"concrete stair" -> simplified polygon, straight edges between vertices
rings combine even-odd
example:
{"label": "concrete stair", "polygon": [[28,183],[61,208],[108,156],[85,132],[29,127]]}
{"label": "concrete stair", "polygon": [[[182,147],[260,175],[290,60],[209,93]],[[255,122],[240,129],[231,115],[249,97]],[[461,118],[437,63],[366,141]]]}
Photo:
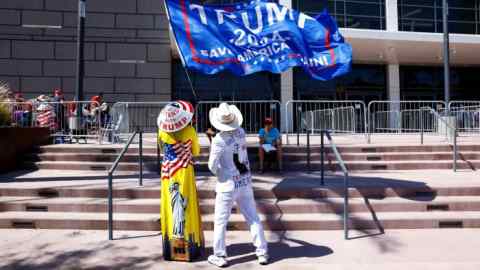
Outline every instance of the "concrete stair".
{"label": "concrete stair", "polygon": [[[65,213],[57,212],[3,212],[0,219],[0,228],[16,228],[55,229],[105,230],[107,226],[107,219],[105,213],[68,213],[68,219],[65,218]],[[384,229],[411,229],[434,228],[480,228],[480,212],[436,212],[429,215],[419,212],[410,213],[407,217],[403,213],[388,212],[376,214]],[[283,230],[339,230],[343,228],[342,216],[334,214],[297,214],[268,215],[259,214],[265,229],[274,231]],[[143,214],[115,213],[114,229],[120,230],[160,231],[159,215],[154,214]],[[350,226],[355,229],[376,229],[377,225],[372,219],[370,213],[355,213],[351,215]],[[228,226],[228,230],[249,230],[241,214],[232,214]],[[202,226],[204,230],[213,230],[213,214],[202,215]]]}
{"label": "concrete stair", "polygon": [[[406,170],[429,169],[453,169],[453,157],[451,145],[441,144],[443,145],[409,145],[387,146],[340,146],[339,150],[349,171],[378,170]],[[61,146],[46,146],[39,148],[37,152],[31,154],[26,157],[25,168],[41,169],[72,170],[85,170],[100,171],[108,169],[121,151],[120,146],[93,146],[75,147],[65,145]],[[284,169],[288,171],[305,171],[307,167],[307,151],[305,146],[284,146]],[[480,168],[480,144],[472,144],[468,145],[459,145],[458,168],[473,170]],[[117,170],[122,171],[138,171],[138,149],[133,148],[129,150],[122,160]],[[156,148],[144,148],[144,171],[155,172],[158,170]],[[321,170],[319,146],[312,146],[311,150],[310,163],[310,170]],[[207,171],[208,147],[203,147],[200,156],[195,159],[197,171]],[[331,150],[327,145],[325,161],[326,168],[336,172],[340,168]],[[257,148],[249,147],[249,154],[253,169],[258,167]]]}
{"label": "concrete stair", "polygon": [[[83,197],[63,198],[21,197],[0,197],[0,211],[9,212],[54,212],[105,213],[107,209],[107,198],[87,198]],[[480,211],[480,197],[470,196],[455,196],[431,198],[418,196],[409,198],[409,200],[395,197],[389,197],[381,200],[367,199],[375,212],[414,212],[447,211]],[[259,212],[265,214],[295,214],[322,213],[331,214],[343,212],[343,198],[308,199],[293,198],[288,200],[266,199],[257,199],[257,207]],[[116,198],[114,202],[114,212],[121,213],[158,214],[160,210],[159,199],[136,199]],[[354,213],[369,212],[368,207],[364,198],[351,198],[349,204],[349,211]],[[201,212],[205,214],[214,214],[214,199],[205,199],[200,202]],[[234,206],[233,213],[240,213]]]}
{"label": "concrete stair", "polygon": [[[376,229],[378,222],[384,229],[459,228],[480,228],[480,182],[472,181],[447,184],[430,184],[422,182],[352,176],[351,187],[348,191],[350,196],[351,227],[355,229]],[[88,180],[15,183],[0,186],[0,228],[75,229],[106,229],[107,219],[107,191],[105,179],[92,182]],[[327,176],[326,185],[322,187],[315,176],[307,178],[292,176],[283,178],[275,175],[269,175],[260,177],[254,176],[254,190],[258,210],[266,230],[342,230],[343,200],[342,176]],[[153,177],[145,179],[146,186],[138,187],[135,179],[117,179],[115,183],[114,198],[114,227],[119,230],[159,230],[160,189],[159,180]],[[216,180],[210,176],[200,176],[197,182],[203,228],[207,230],[213,230],[214,197],[213,186]],[[244,230],[248,229],[238,209],[234,206],[229,226],[229,230]]]}

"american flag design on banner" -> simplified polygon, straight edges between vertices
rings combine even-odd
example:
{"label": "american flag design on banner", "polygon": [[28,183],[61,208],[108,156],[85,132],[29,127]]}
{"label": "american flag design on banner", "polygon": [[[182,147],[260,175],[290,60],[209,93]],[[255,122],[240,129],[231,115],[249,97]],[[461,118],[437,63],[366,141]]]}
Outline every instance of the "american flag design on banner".
{"label": "american flag design on banner", "polygon": [[192,151],[191,150],[192,146],[192,142],[193,141],[189,140],[185,142],[179,142],[175,144],[165,144],[164,156],[162,164],[162,179],[168,179],[174,176],[176,172],[182,168],[187,168],[190,164],[193,165]]}
{"label": "american flag design on banner", "polygon": [[52,130],[56,129],[57,127],[55,120],[55,115],[53,111],[51,110],[46,110],[39,113],[37,117],[38,125],[41,127],[48,127]]}

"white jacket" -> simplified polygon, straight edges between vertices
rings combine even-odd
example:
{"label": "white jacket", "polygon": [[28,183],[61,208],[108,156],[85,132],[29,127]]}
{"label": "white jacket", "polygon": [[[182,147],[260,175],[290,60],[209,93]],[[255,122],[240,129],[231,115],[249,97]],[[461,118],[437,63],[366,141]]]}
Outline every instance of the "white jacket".
{"label": "white jacket", "polygon": [[235,182],[245,180],[249,183],[251,179],[243,179],[252,177],[249,172],[241,175],[235,165],[233,158],[234,153],[237,153],[239,157],[239,161],[246,166],[250,172],[246,141],[245,136],[245,132],[241,127],[231,132],[220,132],[213,138],[209,157],[208,166],[211,172],[217,176],[218,180],[216,186],[216,192],[232,192],[235,188]]}

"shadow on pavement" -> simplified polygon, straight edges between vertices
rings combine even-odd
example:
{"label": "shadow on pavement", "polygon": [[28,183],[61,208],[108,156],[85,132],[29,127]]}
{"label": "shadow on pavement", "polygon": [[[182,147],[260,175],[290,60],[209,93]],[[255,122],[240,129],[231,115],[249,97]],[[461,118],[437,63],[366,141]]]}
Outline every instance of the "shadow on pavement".
{"label": "shadow on pavement", "polygon": [[[269,242],[268,246],[270,258],[270,264],[275,263],[283,260],[297,258],[317,258],[333,254],[333,250],[331,248],[324,246],[311,244],[305,241],[291,238],[284,237],[276,242]],[[249,242],[243,243],[232,244],[227,247],[227,251],[229,258],[229,265],[231,266],[257,260],[255,253],[255,249],[252,243]],[[212,247],[207,247],[206,252],[207,256],[213,253]]]}
{"label": "shadow on pavement", "polygon": [[[131,253],[135,254],[136,247],[122,247],[116,246],[106,241],[105,243],[94,248],[90,248],[70,250],[60,250],[50,249],[50,244],[45,244],[37,246],[34,253],[14,253],[4,250],[0,256],[0,270],[40,270],[63,269],[105,270],[110,269],[136,269],[140,270],[147,269],[152,269],[152,266],[163,260],[160,252],[155,256],[124,256],[125,253]],[[86,261],[96,260],[102,257],[102,252],[104,257],[108,253],[109,259],[103,264],[100,259],[95,263],[86,264]],[[69,237],[76,237],[74,235]]]}
{"label": "shadow on pavement", "polygon": [[119,237],[114,237],[113,240],[125,240],[130,239],[147,238],[157,238],[159,242],[160,240],[161,242],[161,232],[157,233],[144,235],[135,235],[137,236],[122,235]]}
{"label": "shadow on pavement", "polygon": [[[360,232],[362,236],[349,236],[349,240],[364,238],[369,237],[378,244],[379,249],[383,252],[388,252],[395,249],[397,244],[396,239],[376,237],[385,233],[383,225],[370,201],[371,200],[382,200],[390,196],[400,197],[405,199],[422,202],[433,201],[437,196],[436,191],[429,187],[426,182],[418,181],[411,181],[377,177],[365,177],[351,176],[349,180],[349,194],[358,198],[363,198],[365,208],[371,215],[371,219],[362,218],[357,215],[350,213],[348,222],[350,230],[354,230]],[[307,198],[327,205],[329,212],[339,216],[339,220],[343,220],[344,205],[337,200],[333,200],[332,197],[344,198],[343,181],[343,177],[335,175],[330,175],[325,177],[325,185],[321,185],[320,179],[319,175],[312,174],[301,177],[285,177],[275,185],[272,189],[276,199],[275,205],[279,215],[267,215],[267,223],[272,225],[278,230],[279,228],[283,230],[282,218],[284,214],[281,208],[278,204],[280,201],[295,198]],[[372,228],[379,231],[372,233]],[[284,237],[280,234],[280,238]]]}

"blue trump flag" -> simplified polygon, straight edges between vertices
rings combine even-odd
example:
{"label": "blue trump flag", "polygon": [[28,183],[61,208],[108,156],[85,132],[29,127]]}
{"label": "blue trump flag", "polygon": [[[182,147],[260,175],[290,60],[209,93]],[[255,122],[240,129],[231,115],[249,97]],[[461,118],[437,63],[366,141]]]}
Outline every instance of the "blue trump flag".
{"label": "blue trump flag", "polygon": [[279,73],[295,66],[300,66],[314,78],[321,80],[328,80],[346,73],[350,71],[352,58],[352,50],[350,45],[345,42],[335,22],[326,10],[314,18],[305,14],[266,0],[258,0],[227,5],[203,5],[187,0],[165,0],[170,23],[175,36],[184,65],[188,68],[208,74],[214,74],[224,70],[228,70],[237,75],[246,75],[260,71],[267,71]]}

